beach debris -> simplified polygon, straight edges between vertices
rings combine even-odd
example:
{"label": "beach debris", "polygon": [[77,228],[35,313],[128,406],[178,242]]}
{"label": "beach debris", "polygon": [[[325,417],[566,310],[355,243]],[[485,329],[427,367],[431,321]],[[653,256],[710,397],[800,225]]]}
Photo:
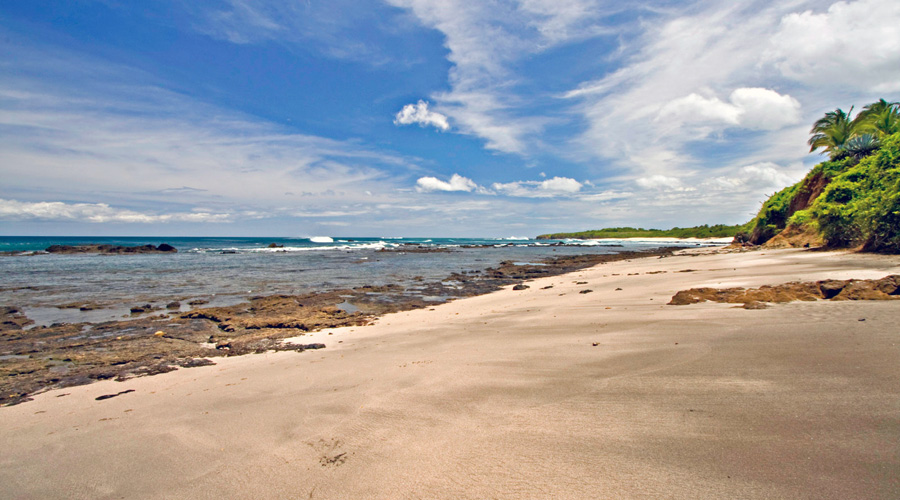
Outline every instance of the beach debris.
{"label": "beach debris", "polygon": [[113,394],[108,394],[99,396],[94,399],[98,401],[109,399],[125,394],[130,393],[136,391],[133,389],[129,389],[124,391],[123,391]]}
{"label": "beach debris", "polygon": [[621,291],[624,289],[620,288],[616,288],[615,291]]}
{"label": "beach debris", "polygon": [[161,330],[154,332],[154,336],[159,337],[161,337],[165,335],[165,332]]}
{"label": "beach debris", "polygon": [[553,285],[547,285],[549,286],[545,286],[541,288],[543,290],[548,289],[552,289],[553,287]]}
{"label": "beach debris", "polygon": [[519,285],[515,285],[512,289],[517,291],[529,289],[530,287],[527,285],[521,284],[517,284]]}
{"label": "beach debris", "polygon": [[582,290],[578,293],[583,294],[591,293],[594,291],[590,289],[584,289],[586,290]]}

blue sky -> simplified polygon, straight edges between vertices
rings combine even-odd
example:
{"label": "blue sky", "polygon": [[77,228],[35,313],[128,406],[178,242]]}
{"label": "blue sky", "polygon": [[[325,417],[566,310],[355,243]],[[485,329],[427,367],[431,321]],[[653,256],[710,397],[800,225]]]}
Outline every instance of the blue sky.
{"label": "blue sky", "polygon": [[890,0],[760,2],[555,0],[329,0],[162,0],[148,2],[118,0],[0,1],[0,234],[335,236],[531,236],[544,232],[626,225],[646,227],[746,222],[768,195],[797,180],[822,157],[807,154],[808,127],[827,110],[900,97],[900,3]]}

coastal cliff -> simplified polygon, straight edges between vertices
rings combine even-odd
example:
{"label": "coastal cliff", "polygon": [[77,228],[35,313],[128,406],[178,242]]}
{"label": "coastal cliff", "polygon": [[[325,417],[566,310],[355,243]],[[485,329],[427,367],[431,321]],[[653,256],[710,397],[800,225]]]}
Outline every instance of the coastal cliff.
{"label": "coastal cliff", "polygon": [[738,235],[737,239],[771,247],[826,246],[832,248],[848,248],[857,247],[865,251],[884,253],[900,253],[900,132],[885,138],[877,150],[862,158],[850,156],[820,163],[813,168],[803,180],[771,196],[763,205],[756,217],[748,223],[746,233]]}

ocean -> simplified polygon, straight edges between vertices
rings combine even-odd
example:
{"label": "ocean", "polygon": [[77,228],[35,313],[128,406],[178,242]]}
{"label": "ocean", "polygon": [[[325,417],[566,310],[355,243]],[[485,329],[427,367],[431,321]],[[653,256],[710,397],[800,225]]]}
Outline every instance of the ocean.
{"label": "ocean", "polygon": [[[277,294],[296,294],[357,287],[396,284],[413,291],[423,282],[442,280],[453,272],[478,271],[497,266],[500,262],[535,263],[549,257],[588,254],[605,254],[680,245],[668,242],[623,240],[538,240],[522,238],[364,238],[107,237],[0,237],[0,306],[18,306],[38,326],[64,322],[71,323],[112,321],[128,315],[129,308],[137,304],[163,305],[170,301],[181,301],[185,310],[189,301],[204,301],[211,306],[235,304],[253,296]],[[163,243],[174,246],[178,253],[118,255],[90,254],[47,254],[42,251],[52,245],[106,244],[128,246]],[[89,310],[81,310],[77,305],[94,304]],[[681,246],[698,246],[698,242],[681,242]],[[439,302],[444,297],[425,297]]]}

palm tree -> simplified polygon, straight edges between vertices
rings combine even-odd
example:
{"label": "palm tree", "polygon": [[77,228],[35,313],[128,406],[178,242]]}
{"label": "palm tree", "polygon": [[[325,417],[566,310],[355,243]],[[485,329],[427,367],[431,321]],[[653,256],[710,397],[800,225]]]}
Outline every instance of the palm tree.
{"label": "palm tree", "polygon": [[881,98],[879,101],[866,105],[854,120],[860,132],[868,132],[880,137],[900,132],[900,102],[888,102]]}
{"label": "palm tree", "polygon": [[849,119],[853,106],[848,113],[839,108],[826,114],[815,123],[810,131],[812,135],[808,142],[811,147],[810,152],[822,148],[829,153],[831,159],[837,159],[842,156],[844,145],[854,136],[859,125],[856,121]]}

